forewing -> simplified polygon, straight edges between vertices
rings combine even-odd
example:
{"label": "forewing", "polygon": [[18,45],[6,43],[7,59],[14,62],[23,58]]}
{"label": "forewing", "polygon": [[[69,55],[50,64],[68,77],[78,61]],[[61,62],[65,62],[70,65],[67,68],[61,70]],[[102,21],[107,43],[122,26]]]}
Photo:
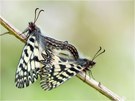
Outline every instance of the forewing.
{"label": "forewing", "polygon": [[45,67],[43,68],[41,78],[41,83],[40,81],[41,87],[45,90],[50,90],[54,88],[55,88],[63,83],[69,79],[74,76],[81,71],[82,71],[83,67],[80,65],[75,62],[77,61],[71,60],[70,60],[63,58],[56,56],[58,55],[53,55],[52,58],[51,64],[49,64]]}
{"label": "forewing", "polygon": [[16,87],[21,88],[23,88],[29,86],[30,84],[35,82],[38,78],[38,73],[41,66],[40,62],[39,61],[40,57],[41,59],[39,47],[36,37],[33,35],[32,35],[30,36],[29,37],[26,44],[25,45],[20,59],[16,72],[15,79]]}

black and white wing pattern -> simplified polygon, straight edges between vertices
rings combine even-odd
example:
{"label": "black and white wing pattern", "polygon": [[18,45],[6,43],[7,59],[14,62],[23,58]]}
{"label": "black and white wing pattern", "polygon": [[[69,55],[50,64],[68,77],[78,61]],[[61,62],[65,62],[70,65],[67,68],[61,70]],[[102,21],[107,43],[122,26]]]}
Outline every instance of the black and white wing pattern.
{"label": "black and white wing pattern", "polygon": [[28,39],[27,42],[24,47],[19,63],[16,71],[15,78],[16,87],[21,88],[22,88],[26,87],[35,82],[38,78],[38,73],[40,68],[42,64],[40,64],[39,59],[43,59],[42,58],[40,54],[39,46],[35,35],[33,34],[31,34]]}
{"label": "black and white wing pattern", "polygon": [[[21,33],[24,33],[28,32],[26,36],[28,37],[28,39],[24,47],[18,66],[16,72],[15,79],[16,87],[21,88],[22,88],[26,87],[35,82],[38,78],[39,75],[41,78],[41,85],[45,84],[46,85],[42,86],[44,89],[48,89],[49,90],[58,86],[70,78],[78,73],[81,69],[82,68],[81,65],[76,62],[79,57],[79,56],[78,52],[75,47],[67,43],[69,42],[66,41],[64,42],[53,39],[48,37],[42,36],[40,30],[35,24],[41,12],[45,10],[40,10],[37,14],[37,12],[39,9],[40,8],[36,8],[35,11],[35,17],[33,22],[29,22],[29,24],[27,28]],[[54,53],[53,52],[54,49],[58,50],[58,49],[67,51],[70,55],[66,55],[62,53],[66,57],[61,57]],[[59,80],[59,78],[63,79],[64,80]],[[47,85],[47,88],[44,86]]]}
{"label": "black and white wing pattern", "polygon": [[[45,64],[47,63],[43,61],[45,60],[41,61],[41,63],[46,66],[42,68],[41,75],[40,74],[41,81],[40,83],[42,88],[45,90],[50,90],[54,88],[55,88],[63,83],[72,77],[76,75],[85,68],[86,68],[88,64],[89,67],[89,60],[85,59],[78,59],[77,61],[73,59],[69,59],[65,58],[52,54],[51,60],[50,64]],[[44,56],[46,55],[42,54],[43,57],[46,57]]]}

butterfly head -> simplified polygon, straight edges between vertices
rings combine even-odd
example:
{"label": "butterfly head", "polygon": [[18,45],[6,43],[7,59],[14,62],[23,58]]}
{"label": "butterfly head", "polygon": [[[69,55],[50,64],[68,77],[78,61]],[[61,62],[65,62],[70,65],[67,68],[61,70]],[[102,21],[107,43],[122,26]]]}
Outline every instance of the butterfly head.
{"label": "butterfly head", "polygon": [[31,22],[29,22],[28,29],[29,33],[32,32],[36,29],[36,27],[35,23]]}
{"label": "butterfly head", "polygon": [[84,67],[83,71],[86,71],[93,67],[96,63],[95,61],[92,61],[88,59],[83,59],[81,60],[82,64],[81,66]]}
{"label": "butterfly head", "polygon": [[85,68],[84,70],[88,70],[93,67],[93,66],[97,63],[93,60],[100,55],[105,52],[105,50],[101,51],[102,50],[101,46],[100,48],[94,56],[92,60],[84,59],[83,58],[83,62],[84,60],[83,65]]}
{"label": "butterfly head", "polygon": [[40,10],[37,15],[37,10],[40,8],[36,8],[35,11],[35,17],[33,22],[29,22],[28,27],[22,32],[24,33],[28,32],[29,34],[36,31],[40,31],[40,30],[35,24],[37,20],[38,19],[41,12],[45,10]]}
{"label": "butterfly head", "polygon": [[83,59],[85,60],[85,66],[86,68],[91,67],[92,67],[97,63],[95,61],[91,61],[87,59]]}

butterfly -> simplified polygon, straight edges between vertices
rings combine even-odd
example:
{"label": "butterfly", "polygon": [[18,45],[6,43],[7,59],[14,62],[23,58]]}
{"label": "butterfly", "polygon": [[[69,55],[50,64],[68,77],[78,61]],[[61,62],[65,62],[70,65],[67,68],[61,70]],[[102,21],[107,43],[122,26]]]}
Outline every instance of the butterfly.
{"label": "butterfly", "polygon": [[[79,56],[77,51],[75,47],[70,44],[66,41],[59,41],[49,37],[45,36],[43,36],[40,30],[35,24],[41,12],[45,10],[40,10],[37,15],[37,10],[39,10],[39,8],[36,8],[35,11],[35,17],[33,22],[30,22],[28,28],[21,33],[23,34],[27,32],[26,37],[27,35],[27,41],[23,49],[22,54],[20,58],[19,64],[18,64],[15,76],[15,79],[16,87],[21,88],[22,88],[26,87],[35,82],[38,78],[39,73],[40,69],[43,65],[40,62],[43,58],[41,55],[42,51],[50,49],[52,50],[55,49],[59,49],[65,51],[66,51],[70,54],[72,58],[77,59]],[[49,59],[45,57],[44,60]],[[49,55],[47,56],[49,57]]]}
{"label": "butterfly", "polygon": [[61,54],[59,55],[54,52],[53,52],[50,50],[48,50],[49,53],[51,57],[50,58],[49,62],[47,62],[45,61],[46,57],[47,56],[43,53],[41,54],[44,59],[40,61],[42,65],[43,64],[44,65],[42,69],[41,68],[41,73],[40,77],[41,81],[40,80],[41,87],[45,90],[50,90],[55,88],[59,86],[72,77],[76,75],[80,72],[83,71],[85,72],[90,70],[96,63],[95,61],[94,63],[94,59],[101,54],[105,52],[105,50],[101,51],[102,48],[100,46],[100,48],[94,56],[92,60],[91,60],[84,58],[79,58],[76,60],[72,58],[69,58],[66,54],[67,58],[63,57]]}
{"label": "butterfly", "polygon": [[86,71],[93,67],[95,64],[94,59],[101,54],[104,53],[105,50],[101,52],[101,47],[99,50],[95,55],[92,60],[91,60],[84,58],[80,58],[77,50],[74,46],[70,44],[66,41],[59,41],[49,37],[42,35],[42,33],[38,27],[35,24],[39,16],[39,14],[44,10],[40,10],[37,15],[36,13],[39,8],[36,8],[35,11],[35,17],[33,22],[30,22],[28,28],[22,33],[26,33],[27,31],[27,41],[23,49],[22,55],[21,55],[19,63],[16,71],[15,78],[16,87],[21,88],[27,87],[28,86],[33,83],[40,77],[40,81],[41,87],[45,90],[50,90],[57,87],[62,84],[66,81],[70,79],[72,77],[76,75],[80,72],[82,71]]}

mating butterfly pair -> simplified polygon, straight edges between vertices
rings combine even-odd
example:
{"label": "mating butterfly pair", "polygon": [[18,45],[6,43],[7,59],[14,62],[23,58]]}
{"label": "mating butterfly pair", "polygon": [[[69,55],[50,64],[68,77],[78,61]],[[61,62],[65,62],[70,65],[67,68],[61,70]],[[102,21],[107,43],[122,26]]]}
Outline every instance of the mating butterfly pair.
{"label": "mating butterfly pair", "polygon": [[36,13],[39,8],[36,8],[35,11],[35,17],[34,22],[30,22],[28,28],[22,33],[26,33],[27,31],[27,41],[24,47],[16,72],[15,79],[16,87],[21,88],[27,87],[28,86],[33,83],[40,77],[40,81],[41,87],[45,90],[50,90],[60,85],[65,82],[65,81],[78,74],[79,72],[87,70],[91,68],[95,63],[93,60],[99,55],[106,51],[105,50],[101,52],[100,53],[98,52],[102,50],[101,49],[97,52],[92,60],[84,59],[80,58],[78,54],[78,52],[75,47],[70,44],[66,41],[60,41],[53,39],[49,37],[43,36],[40,30],[35,24],[40,14],[43,10],[40,10],[37,15]]}

